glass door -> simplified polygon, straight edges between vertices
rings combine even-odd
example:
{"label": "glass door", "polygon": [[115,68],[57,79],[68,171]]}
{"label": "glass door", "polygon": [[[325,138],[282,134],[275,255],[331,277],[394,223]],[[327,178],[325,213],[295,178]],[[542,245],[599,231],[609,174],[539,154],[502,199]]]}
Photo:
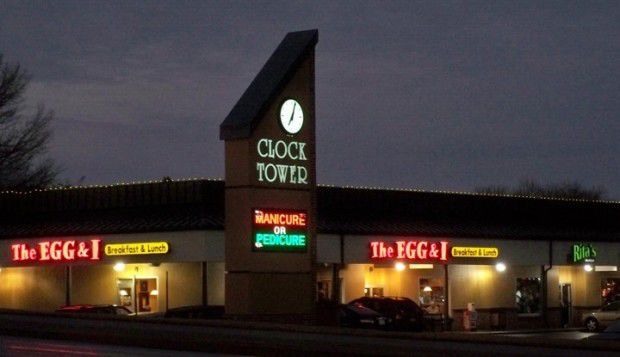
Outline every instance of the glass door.
{"label": "glass door", "polygon": [[137,310],[138,313],[151,313],[159,311],[158,301],[159,293],[158,289],[157,278],[141,278],[137,277],[135,280],[135,290],[137,294],[136,300]]}
{"label": "glass door", "polygon": [[572,291],[571,284],[560,284],[560,296],[561,318],[561,323],[562,327],[567,327],[571,324],[572,318]]}

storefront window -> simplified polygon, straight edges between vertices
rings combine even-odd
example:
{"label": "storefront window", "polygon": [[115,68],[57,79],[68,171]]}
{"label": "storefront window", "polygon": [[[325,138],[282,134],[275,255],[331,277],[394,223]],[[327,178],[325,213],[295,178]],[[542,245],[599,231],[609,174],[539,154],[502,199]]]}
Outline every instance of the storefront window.
{"label": "storefront window", "polygon": [[516,285],[516,306],[519,314],[540,314],[541,310],[541,296],[542,286],[540,278],[517,278]]}
{"label": "storefront window", "polygon": [[117,279],[118,290],[118,294],[119,300],[118,304],[127,308],[133,311],[134,310],[133,305],[133,279]]}
{"label": "storefront window", "polygon": [[419,281],[419,305],[427,311],[427,312],[432,314],[435,313],[440,314],[443,310],[443,306],[445,298],[443,283],[442,279],[435,279],[421,278]]}
{"label": "storefront window", "polygon": [[608,278],[602,280],[601,285],[602,285],[601,289],[602,305],[605,305],[615,301],[620,301],[620,278]]}
{"label": "storefront window", "polygon": [[373,288],[368,287],[364,289],[364,295],[367,297],[383,297],[384,295],[384,291],[383,287],[371,287]]}

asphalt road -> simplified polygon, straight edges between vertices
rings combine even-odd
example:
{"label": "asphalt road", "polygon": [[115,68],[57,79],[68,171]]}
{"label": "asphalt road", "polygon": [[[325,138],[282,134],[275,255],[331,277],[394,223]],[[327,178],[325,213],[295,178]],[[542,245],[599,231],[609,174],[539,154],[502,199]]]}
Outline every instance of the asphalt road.
{"label": "asphalt road", "polygon": [[[308,342],[307,337],[300,339],[307,343],[314,343],[339,345],[346,344],[363,346],[366,352],[375,351],[379,352],[386,349],[409,351],[418,356],[536,356],[583,357],[584,351],[561,350],[528,346],[496,345],[490,345],[478,343],[465,343],[442,341],[410,341],[397,339],[369,338],[365,337],[313,335]],[[30,356],[34,357],[45,356],[89,356],[106,357],[147,356],[151,357],[168,356],[190,357],[201,356],[227,356],[223,354],[214,354],[162,349],[155,349],[110,345],[96,344],[68,341],[4,336],[0,336],[0,355],[9,357],[16,356]],[[608,356],[619,355],[614,353],[601,351],[587,351],[587,356]],[[340,349],[340,353],[356,355],[360,351],[353,348],[349,351]],[[292,352],[285,348],[281,352]]]}
{"label": "asphalt road", "polygon": [[620,356],[620,343],[612,342],[568,340],[581,337],[578,331],[566,331],[556,332],[555,338],[550,338],[547,333],[513,333],[518,336],[507,336],[499,334],[463,333],[390,333],[375,331],[364,331],[336,328],[225,321],[138,320],[129,318],[76,318],[51,314],[0,314],[0,356],[76,356],[196,356],[205,354],[180,351],[201,351],[219,354],[270,355],[329,355],[443,356],[475,357],[488,356],[556,356],[560,357],[607,356]]}
{"label": "asphalt road", "polygon": [[120,357],[134,356],[145,357],[164,357],[172,356],[185,357],[208,356],[224,356],[224,355],[201,353],[173,350],[152,349],[111,345],[93,344],[69,341],[51,340],[28,338],[4,336],[0,336],[0,356],[12,357],[17,356],[21,357],[28,356],[36,357],[59,356],[75,356]]}

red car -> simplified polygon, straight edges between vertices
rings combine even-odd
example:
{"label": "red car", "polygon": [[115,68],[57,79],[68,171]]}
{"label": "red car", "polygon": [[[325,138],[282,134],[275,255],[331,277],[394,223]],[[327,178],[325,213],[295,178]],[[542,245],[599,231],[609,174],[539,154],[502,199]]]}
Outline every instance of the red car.
{"label": "red car", "polygon": [[124,316],[128,316],[136,314],[125,307],[121,306],[113,305],[70,305],[59,308],[56,312],[59,313],[72,313],[95,314],[118,315]]}

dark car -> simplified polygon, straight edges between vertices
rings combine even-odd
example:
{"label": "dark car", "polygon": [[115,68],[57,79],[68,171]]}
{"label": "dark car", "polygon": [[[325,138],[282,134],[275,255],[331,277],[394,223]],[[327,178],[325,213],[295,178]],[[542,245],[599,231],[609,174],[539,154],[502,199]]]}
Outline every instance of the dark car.
{"label": "dark car", "polygon": [[402,297],[363,297],[351,301],[348,305],[353,305],[358,304],[377,312],[391,321],[391,326],[396,329],[407,330],[422,330],[424,327],[424,312],[415,302],[408,298]]}
{"label": "dark car", "polygon": [[370,309],[360,304],[350,304],[346,305],[341,305],[338,310],[339,320],[340,325],[348,327],[377,328],[381,329],[389,327],[390,320],[386,317],[373,310]]}
{"label": "dark car", "polygon": [[56,312],[59,313],[69,313],[92,314],[99,314],[116,315],[127,316],[134,315],[134,313],[125,307],[121,306],[113,305],[70,305],[59,308]]}
{"label": "dark car", "polygon": [[219,319],[223,317],[224,313],[224,306],[215,305],[213,306],[195,305],[197,306],[186,306],[169,309],[164,315],[165,318],[178,318],[201,319]]}

